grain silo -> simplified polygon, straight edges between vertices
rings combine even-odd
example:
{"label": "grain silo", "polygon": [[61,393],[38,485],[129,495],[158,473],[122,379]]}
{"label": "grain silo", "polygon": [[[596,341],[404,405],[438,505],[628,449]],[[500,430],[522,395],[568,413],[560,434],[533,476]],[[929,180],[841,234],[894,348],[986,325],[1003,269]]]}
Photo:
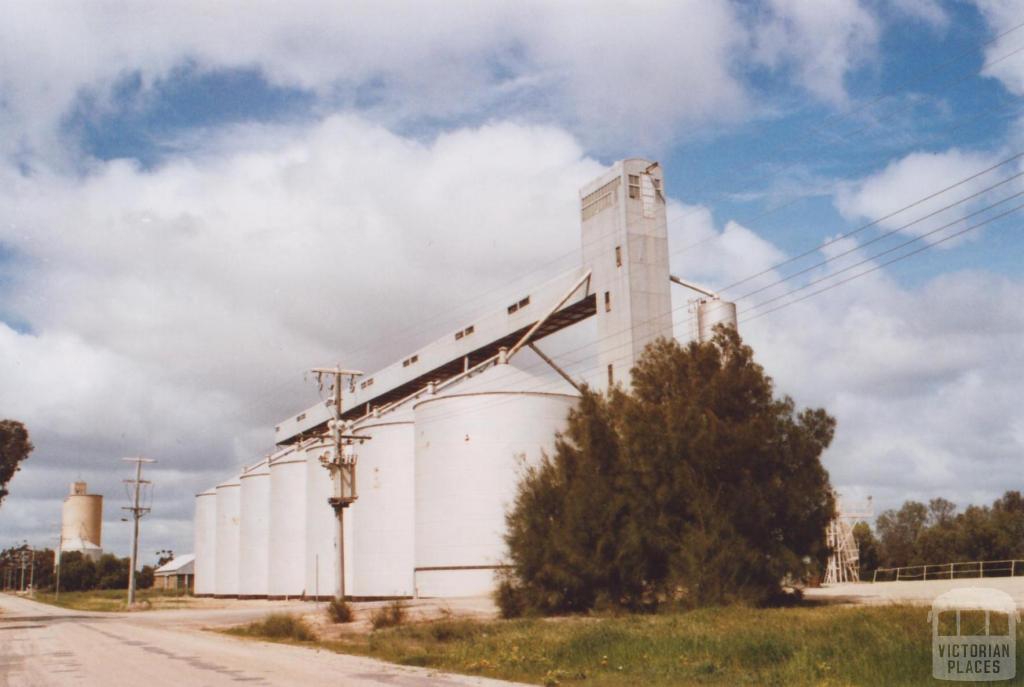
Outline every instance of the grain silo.
{"label": "grain silo", "polygon": [[216,489],[210,489],[196,495],[194,529],[194,551],[195,555],[194,576],[194,593],[198,596],[212,596],[216,589],[216,533],[217,529],[216,510]]}
{"label": "grain silo", "polygon": [[519,477],[527,466],[537,464],[543,452],[552,453],[556,433],[564,429],[568,414],[579,396],[567,383],[561,392],[536,391],[551,384],[506,364],[495,365],[476,376],[422,400],[415,404],[415,581],[417,596],[438,597],[484,595],[494,588],[494,574],[505,561],[505,514],[513,501]]}
{"label": "grain silo", "polygon": [[346,590],[351,596],[367,598],[413,596],[415,475],[414,464],[415,434],[411,402],[396,409],[373,417],[355,428],[355,434],[369,438],[355,447],[358,458],[358,499],[346,512],[346,522],[352,515],[353,523],[351,566],[356,573]]}
{"label": "grain silo", "polygon": [[270,472],[267,459],[246,470],[240,477],[240,506],[239,561],[239,587],[238,592],[240,598],[260,598],[268,596],[268,565],[270,498]]}
{"label": "grain silo", "polygon": [[[718,322],[736,325],[735,305],[720,301],[714,292],[670,275],[664,178],[657,162],[630,158],[616,163],[579,192],[581,263],[550,280],[525,287],[441,337],[368,374],[336,368],[314,370],[335,380],[334,397],[281,420],[274,429],[278,451],[269,461],[267,592],[269,598],[327,596],[337,592],[339,562],[344,561],[346,593],[355,597],[460,596],[489,592],[504,557],[505,512],[512,500],[521,470],[551,450],[584,381],[596,390],[631,386],[630,372],[647,344],[674,333],[671,280],[701,294],[694,307],[695,335],[705,340]],[[333,485],[319,457],[334,450],[327,423],[335,417],[335,402],[346,438],[358,459],[354,469],[357,497],[345,511],[344,556],[338,547],[337,517],[329,503]],[[587,320],[594,321],[596,364],[576,379],[543,352],[547,337]],[[524,371],[508,362],[527,347],[562,380],[554,388],[549,379]],[[221,549],[237,545],[217,534],[214,566],[220,578]],[[243,529],[249,531],[250,507],[243,507]],[[197,501],[197,521],[206,513]],[[197,533],[197,567],[202,565]]]}
{"label": "grain silo", "polygon": [[306,460],[304,451],[294,447],[288,447],[273,455],[270,460],[270,541],[268,557],[268,597],[277,599],[302,596],[305,589],[306,518]]}
{"label": "grain silo", "polygon": [[62,507],[61,548],[63,552],[77,551],[94,560],[98,559],[102,553],[102,512],[103,496],[87,493],[87,484],[83,481],[76,481],[70,485],[69,495],[65,497]]}
{"label": "grain silo", "polygon": [[217,485],[216,490],[216,544],[215,597],[236,597],[239,592],[239,545],[240,523],[240,480],[236,477]]}

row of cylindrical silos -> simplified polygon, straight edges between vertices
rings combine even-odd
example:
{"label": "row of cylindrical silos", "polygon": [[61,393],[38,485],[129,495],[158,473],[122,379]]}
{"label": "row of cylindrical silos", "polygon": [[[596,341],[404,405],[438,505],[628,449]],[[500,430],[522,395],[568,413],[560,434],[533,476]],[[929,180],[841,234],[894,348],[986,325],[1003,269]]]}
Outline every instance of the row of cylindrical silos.
{"label": "row of cylindrical silos", "polygon": [[[553,450],[556,433],[564,428],[568,413],[579,397],[569,385],[546,392],[536,390],[551,384],[504,363],[360,422],[354,432],[367,439],[356,447],[358,499],[345,512],[344,553],[347,595],[357,598],[473,596],[491,591],[495,573],[505,561],[505,513],[512,502],[521,472]],[[197,496],[195,529],[196,593],[223,596],[264,597],[325,597],[337,594],[338,523],[328,500],[331,490],[330,476],[319,460],[325,445],[314,441],[285,448],[261,463]]]}

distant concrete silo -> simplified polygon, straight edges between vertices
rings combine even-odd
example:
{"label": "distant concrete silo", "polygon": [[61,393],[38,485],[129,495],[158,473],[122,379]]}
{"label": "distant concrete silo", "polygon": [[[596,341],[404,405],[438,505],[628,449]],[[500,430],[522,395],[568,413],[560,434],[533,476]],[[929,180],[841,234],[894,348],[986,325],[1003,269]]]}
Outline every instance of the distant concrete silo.
{"label": "distant concrete silo", "polygon": [[215,597],[236,597],[239,592],[239,561],[240,509],[240,480],[236,477],[216,486],[216,574]]}
{"label": "distant concrete silo", "polygon": [[102,509],[103,499],[101,495],[87,493],[87,484],[81,480],[70,484],[70,491],[62,506],[61,550],[65,552],[77,551],[94,560],[98,559],[102,552]]}
{"label": "distant concrete silo", "polygon": [[[327,450],[333,449],[333,442],[325,439],[314,439],[305,448],[307,474],[306,479],[306,541],[305,564],[305,592],[308,597],[329,598],[337,595],[337,573],[339,562],[337,543],[337,517],[328,500],[333,492],[331,475],[321,462],[320,457]],[[351,595],[350,590],[356,563],[349,554],[346,558],[346,594]],[[346,554],[351,552],[351,533],[355,516],[350,508],[346,513]]]}
{"label": "distant concrete silo", "polygon": [[265,598],[268,594],[268,570],[270,491],[270,472],[268,464],[266,460],[244,472],[240,477],[240,500],[239,589],[238,593],[241,598]]}
{"label": "distant concrete silo", "polygon": [[370,438],[354,447],[359,458],[356,466],[358,499],[346,512],[346,519],[351,513],[356,524],[352,537],[352,559],[355,574],[346,592],[355,597],[406,597],[414,595],[415,487],[415,433],[411,403],[402,408],[368,420],[354,429],[354,434]]}
{"label": "distant concrete silo", "polygon": [[737,311],[735,303],[716,299],[701,299],[697,306],[697,318],[698,340],[703,343],[711,340],[714,335],[714,328],[718,323],[738,328]]}
{"label": "distant concrete silo", "polygon": [[415,583],[418,596],[435,597],[471,596],[489,593],[494,587],[496,569],[506,561],[505,516],[514,499],[517,485],[525,466],[537,464],[543,452],[553,453],[556,432],[564,430],[570,409],[577,403],[578,395],[566,384],[566,393],[530,391],[541,386],[536,378],[508,365],[499,365],[415,405]]}
{"label": "distant concrete silo", "polygon": [[306,459],[304,451],[289,446],[270,457],[270,543],[268,555],[268,597],[273,598],[290,598],[302,596],[305,590],[306,518]]}
{"label": "distant concrete silo", "polygon": [[217,529],[216,490],[210,489],[196,495],[194,529],[194,551],[195,555],[194,574],[194,593],[198,596],[211,596],[215,593],[216,585],[216,533]]}

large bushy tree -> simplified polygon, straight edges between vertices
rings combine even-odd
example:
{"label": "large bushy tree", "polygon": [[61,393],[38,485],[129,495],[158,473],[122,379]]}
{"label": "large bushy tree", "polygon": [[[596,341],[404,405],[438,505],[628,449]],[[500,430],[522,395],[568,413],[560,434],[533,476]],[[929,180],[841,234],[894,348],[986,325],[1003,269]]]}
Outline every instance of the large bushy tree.
{"label": "large bushy tree", "polygon": [[21,462],[25,460],[34,448],[29,438],[29,434],[23,423],[13,420],[5,419],[0,421],[0,505],[9,492],[6,487],[20,467]]}
{"label": "large bushy tree", "polygon": [[582,611],[600,605],[639,608],[665,603],[710,604],[737,598],[762,602],[776,594],[785,578],[803,576],[827,555],[823,533],[835,509],[828,478],[819,458],[833,437],[835,422],[823,409],[797,411],[790,397],[776,398],[772,382],[733,328],[720,328],[712,342],[685,346],[663,340],[649,346],[633,371],[631,393],[616,388],[603,395],[585,389],[563,435],[557,439],[555,453],[525,473],[507,521],[511,572],[502,583],[503,598],[542,612]]}

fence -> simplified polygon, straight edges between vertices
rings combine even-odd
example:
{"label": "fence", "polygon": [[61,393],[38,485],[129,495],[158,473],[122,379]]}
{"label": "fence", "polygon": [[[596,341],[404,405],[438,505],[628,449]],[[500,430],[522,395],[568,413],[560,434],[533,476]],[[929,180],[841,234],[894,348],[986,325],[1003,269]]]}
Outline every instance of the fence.
{"label": "fence", "polygon": [[1024,575],[1024,559],[963,562],[895,567],[896,568],[879,568],[874,571],[872,582],[885,581],[903,581],[953,579],[984,577],[1013,577],[1019,573]]}

